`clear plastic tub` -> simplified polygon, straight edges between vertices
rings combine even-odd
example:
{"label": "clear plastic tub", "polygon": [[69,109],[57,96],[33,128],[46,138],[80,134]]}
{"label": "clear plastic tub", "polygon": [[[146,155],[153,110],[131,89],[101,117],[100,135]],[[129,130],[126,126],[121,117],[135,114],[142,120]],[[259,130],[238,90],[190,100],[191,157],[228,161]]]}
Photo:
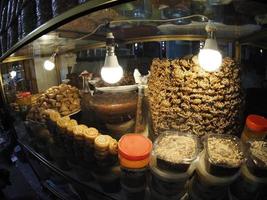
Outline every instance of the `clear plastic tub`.
{"label": "clear plastic tub", "polygon": [[254,176],[248,169],[249,168],[245,165],[242,165],[241,170],[241,175],[233,184],[232,183],[230,188],[231,194],[232,196],[237,198],[238,199],[246,200],[255,199],[259,196],[261,185],[263,185],[267,183],[267,178],[259,177]]}
{"label": "clear plastic tub", "polygon": [[267,141],[253,140],[255,141],[250,141],[248,145],[248,153],[247,157],[246,164],[250,172],[254,175],[258,177],[267,177]]}
{"label": "clear plastic tub", "polygon": [[237,173],[238,173],[239,170],[244,160],[244,155],[242,146],[240,141],[237,137],[230,135],[212,134],[207,136],[204,140],[205,152],[205,161],[207,172],[215,176],[231,176]]}
{"label": "clear plastic tub", "polygon": [[200,155],[198,160],[196,169],[197,175],[199,181],[203,187],[204,188],[211,188],[213,189],[219,187],[229,186],[232,182],[236,180],[240,174],[240,170],[236,173],[234,175],[225,177],[217,176],[210,174],[206,166],[205,157],[205,151],[203,151]]}
{"label": "clear plastic tub", "polygon": [[155,140],[154,145],[153,156],[156,156],[157,166],[162,169],[165,170],[173,171],[181,173],[186,172],[190,166],[191,163],[197,158],[199,151],[199,143],[198,138],[194,135],[186,133],[181,133],[173,131],[167,131],[162,134]]}
{"label": "clear plastic tub", "polygon": [[180,197],[184,195],[186,190],[185,191],[185,187],[186,183],[195,170],[195,162],[191,164],[189,168],[186,172],[182,173],[179,173],[162,169],[158,168],[157,163],[155,158],[152,158],[150,163],[151,179],[151,189],[165,196],[173,196]]}

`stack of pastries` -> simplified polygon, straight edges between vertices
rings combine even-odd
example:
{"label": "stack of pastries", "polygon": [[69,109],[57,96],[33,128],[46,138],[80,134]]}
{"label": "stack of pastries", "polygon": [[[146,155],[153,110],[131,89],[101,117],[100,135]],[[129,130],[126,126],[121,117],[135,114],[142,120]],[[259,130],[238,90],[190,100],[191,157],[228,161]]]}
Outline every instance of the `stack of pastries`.
{"label": "stack of pastries", "polygon": [[67,116],[61,117],[60,114],[53,110],[47,110],[46,113],[48,130],[53,131],[55,142],[63,148],[64,148],[69,157],[73,158],[74,160],[81,161],[90,162],[97,161],[104,162],[108,160],[114,160],[117,156],[117,141],[108,135],[102,135],[97,129],[92,127],[88,127],[83,124],[78,124],[76,120],[71,119]]}

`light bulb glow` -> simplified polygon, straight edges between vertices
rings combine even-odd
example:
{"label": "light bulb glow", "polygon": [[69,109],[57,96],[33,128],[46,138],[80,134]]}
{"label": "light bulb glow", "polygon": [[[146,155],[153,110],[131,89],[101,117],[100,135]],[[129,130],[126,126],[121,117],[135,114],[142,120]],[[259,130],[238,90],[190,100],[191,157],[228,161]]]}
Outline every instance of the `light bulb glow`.
{"label": "light bulb glow", "polygon": [[121,80],[121,79],[123,75],[123,71],[122,67],[118,65],[119,66],[115,67],[103,66],[101,70],[101,76],[104,81],[110,84],[112,84],[116,83]]}
{"label": "light bulb glow", "polygon": [[12,80],[13,79],[15,78],[17,73],[16,74],[16,70],[15,72],[14,70],[10,72],[10,76]]}
{"label": "light bulb glow", "polygon": [[198,55],[198,60],[200,67],[204,69],[205,71],[212,72],[218,71],[220,69],[222,62],[222,56],[220,52],[216,50],[211,49],[207,49],[203,48],[205,49],[201,49]]}
{"label": "light bulb glow", "polygon": [[46,60],[44,63],[44,69],[50,71],[54,69],[55,67],[55,63],[50,60]]}
{"label": "light bulb glow", "polygon": [[101,72],[101,76],[104,81],[110,84],[112,84],[116,83],[121,80],[121,79],[123,76],[123,70],[121,66],[119,65],[118,61],[117,56],[113,55],[106,55],[105,60],[104,66],[102,67]]}

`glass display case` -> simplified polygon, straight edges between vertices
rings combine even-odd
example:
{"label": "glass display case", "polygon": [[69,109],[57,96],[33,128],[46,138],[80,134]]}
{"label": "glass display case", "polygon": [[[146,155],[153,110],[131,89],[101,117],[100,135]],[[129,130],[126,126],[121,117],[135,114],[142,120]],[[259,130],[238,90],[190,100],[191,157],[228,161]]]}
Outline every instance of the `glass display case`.
{"label": "glass display case", "polygon": [[[267,132],[266,83],[266,21],[267,7],[264,1],[218,0],[148,0],[126,1],[113,0],[67,1],[56,0],[48,1],[37,0],[33,1],[2,1],[0,7],[3,16],[0,22],[1,70],[1,89],[4,100],[15,120],[14,125],[20,143],[43,186],[62,199],[187,199],[252,199],[266,199],[266,193],[263,189],[267,184],[267,178],[247,169],[246,152],[247,144],[243,143],[236,156],[226,155],[230,144],[238,143],[248,114],[256,114],[262,116],[266,123],[262,124],[260,132]],[[231,175],[216,173],[221,166],[231,170],[228,158],[233,162],[242,157],[237,169]],[[209,135],[218,135],[216,143],[219,150],[205,149],[204,141],[208,141]],[[267,160],[267,148],[263,146],[259,149],[262,162]],[[207,156],[214,156],[212,165],[214,172],[210,174]],[[175,169],[186,162],[186,170],[180,171]],[[157,150],[157,155],[161,155],[160,160],[152,151],[151,143]],[[194,159],[188,161],[179,157],[186,157],[194,154]],[[248,184],[253,190],[245,191]],[[263,163],[261,168],[267,169],[267,164]],[[247,195],[240,195],[243,190]],[[235,135],[230,137],[224,135]]]}

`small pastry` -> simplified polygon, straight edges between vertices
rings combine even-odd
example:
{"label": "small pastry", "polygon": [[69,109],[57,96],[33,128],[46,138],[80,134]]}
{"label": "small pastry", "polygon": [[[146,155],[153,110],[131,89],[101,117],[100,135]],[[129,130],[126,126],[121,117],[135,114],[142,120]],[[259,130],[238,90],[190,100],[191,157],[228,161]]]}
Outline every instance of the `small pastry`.
{"label": "small pastry", "polygon": [[104,151],[108,150],[110,141],[112,138],[108,135],[100,135],[96,137],[94,147],[95,145],[95,149],[100,151]]}
{"label": "small pastry", "polygon": [[85,129],[84,132],[86,138],[89,143],[93,144],[96,138],[99,134],[98,130],[92,127]]}
{"label": "small pastry", "polygon": [[109,153],[113,155],[117,155],[118,151],[118,144],[117,140],[116,140],[112,138],[110,141],[109,146]]}

